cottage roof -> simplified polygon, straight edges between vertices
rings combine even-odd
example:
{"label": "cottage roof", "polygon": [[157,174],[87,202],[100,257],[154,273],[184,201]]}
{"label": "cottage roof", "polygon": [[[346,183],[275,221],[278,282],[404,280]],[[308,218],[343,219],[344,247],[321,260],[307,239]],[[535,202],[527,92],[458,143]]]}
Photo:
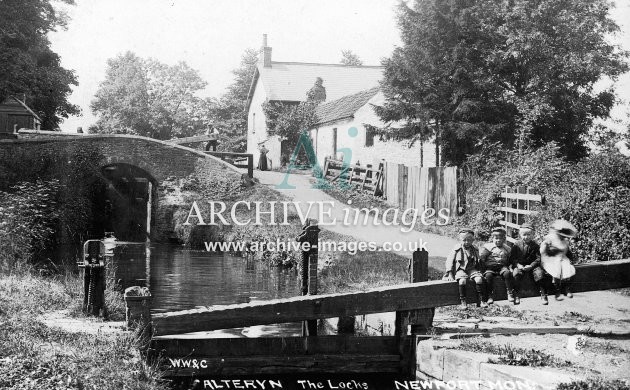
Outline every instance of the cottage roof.
{"label": "cottage roof", "polygon": [[379,81],[382,79],[383,67],[379,66],[351,66],[336,64],[326,64],[291,62],[271,62],[271,67],[265,67],[259,64],[255,73],[248,97],[247,110],[251,101],[258,78],[260,78],[268,101],[305,101],[307,92],[314,84],[317,77],[321,77],[325,88],[327,101],[335,100],[350,94],[356,93],[379,85]]}
{"label": "cottage roof", "polygon": [[316,121],[315,125],[319,125],[336,121],[342,119],[353,117],[356,111],[368,103],[379,91],[379,86],[350,95],[344,96],[336,100],[320,104],[315,110]]}

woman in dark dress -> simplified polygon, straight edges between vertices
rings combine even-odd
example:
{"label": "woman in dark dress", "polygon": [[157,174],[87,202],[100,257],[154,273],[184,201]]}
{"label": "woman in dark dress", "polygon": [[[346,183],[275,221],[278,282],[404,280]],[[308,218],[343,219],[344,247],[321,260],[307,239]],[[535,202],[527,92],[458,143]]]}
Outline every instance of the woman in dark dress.
{"label": "woman in dark dress", "polygon": [[268,148],[267,150],[263,144],[260,148],[260,155],[258,164],[257,168],[261,171],[265,171],[268,170],[268,166],[266,154],[269,152]]}

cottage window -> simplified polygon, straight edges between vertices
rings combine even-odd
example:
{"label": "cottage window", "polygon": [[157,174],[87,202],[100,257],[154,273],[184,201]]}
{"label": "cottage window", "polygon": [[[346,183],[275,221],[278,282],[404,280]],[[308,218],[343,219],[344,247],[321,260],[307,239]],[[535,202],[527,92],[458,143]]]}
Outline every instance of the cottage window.
{"label": "cottage window", "polygon": [[366,147],[370,147],[374,145],[374,139],[376,134],[375,130],[371,128],[367,128],[366,131],[366,136],[365,145]]}
{"label": "cottage window", "polygon": [[255,117],[255,113],[252,113],[252,133],[255,134],[256,126]]}
{"label": "cottage window", "polygon": [[332,154],[334,159],[338,158],[337,157],[337,128],[333,128],[333,148],[333,152]]}

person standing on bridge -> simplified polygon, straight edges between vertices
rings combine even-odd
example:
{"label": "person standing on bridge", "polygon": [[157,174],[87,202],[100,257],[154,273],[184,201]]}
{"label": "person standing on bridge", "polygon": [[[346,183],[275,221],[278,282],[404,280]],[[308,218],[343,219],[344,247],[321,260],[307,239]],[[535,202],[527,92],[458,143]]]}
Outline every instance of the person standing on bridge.
{"label": "person standing on bridge", "polygon": [[258,163],[258,167],[257,167],[260,171],[264,171],[268,170],[267,155],[269,151],[265,146],[266,145],[262,144],[259,149],[260,153],[259,161]]}
{"label": "person standing on bridge", "polygon": [[214,139],[209,140],[206,145],[205,151],[210,151],[216,152],[216,149],[218,145],[218,135],[219,133],[217,129],[215,128],[210,129],[210,126],[208,126],[206,131],[206,135],[209,136],[214,136]]}

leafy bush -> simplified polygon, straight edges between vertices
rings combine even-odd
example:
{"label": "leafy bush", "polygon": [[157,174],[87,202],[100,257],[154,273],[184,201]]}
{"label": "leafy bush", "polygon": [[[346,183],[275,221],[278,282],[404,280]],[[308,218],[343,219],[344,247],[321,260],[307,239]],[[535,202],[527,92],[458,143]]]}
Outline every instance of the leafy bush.
{"label": "leafy bush", "polygon": [[56,181],[45,182],[41,180],[34,183],[23,182],[11,188],[11,192],[0,191],[0,271],[6,272],[10,270],[27,266],[28,262],[39,252],[43,251],[53,240],[55,223],[58,216],[57,203],[55,196],[60,184]]}
{"label": "leafy bush", "polygon": [[[6,232],[11,229],[17,229],[9,234],[20,243],[12,248],[7,248],[13,243],[1,243],[10,251],[0,250],[6,262],[7,257],[18,256],[18,259],[11,259],[10,264],[16,264],[17,260],[30,257],[35,261],[59,262],[52,253],[61,244],[76,244],[84,241],[90,226],[93,212],[91,199],[94,195],[95,188],[93,184],[101,174],[99,161],[103,161],[98,152],[75,145],[67,147],[64,152],[44,147],[35,154],[19,150],[9,159],[0,159],[0,207],[4,207],[4,214],[0,210],[0,223],[5,222],[5,227],[0,226],[0,238],[4,229],[5,238],[1,241],[6,241]],[[26,241],[30,242],[34,247],[23,246]]]}
{"label": "leafy bush", "polygon": [[462,168],[464,173],[464,183],[466,190],[466,213],[461,217],[455,220],[458,224],[474,227],[482,239],[489,237],[490,232],[496,220],[496,210],[500,200],[500,193],[505,191],[505,187],[525,186],[529,187],[535,192],[544,194],[549,198],[552,192],[556,189],[557,183],[563,181],[571,167],[557,155],[559,150],[556,144],[551,143],[538,149],[527,150],[520,158],[515,151],[506,149],[497,144],[486,145],[480,154],[470,156]]}
{"label": "leafy bush", "polygon": [[520,158],[517,153],[490,145],[480,154],[471,156],[463,167],[465,185],[467,190],[466,199],[467,213],[455,220],[455,224],[474,227],[482,239],[487,238],[497,216],[496,208],[499,204],[499,195],[507,187],[526,186],[536,193],[543,195],[545,202],[536,209],[540,212],[529,219],[536,226],[539,239],[547,233],[546,228],[554,219],[563,218],[573,223],[579,231],[572,248],[580,261],[594,260],[601,261],[630,257],[630,159],[618,153],[593,155],[581,161],[570,165],[559,156],[558,147],[551,143],[538,149],[527,150]]}

